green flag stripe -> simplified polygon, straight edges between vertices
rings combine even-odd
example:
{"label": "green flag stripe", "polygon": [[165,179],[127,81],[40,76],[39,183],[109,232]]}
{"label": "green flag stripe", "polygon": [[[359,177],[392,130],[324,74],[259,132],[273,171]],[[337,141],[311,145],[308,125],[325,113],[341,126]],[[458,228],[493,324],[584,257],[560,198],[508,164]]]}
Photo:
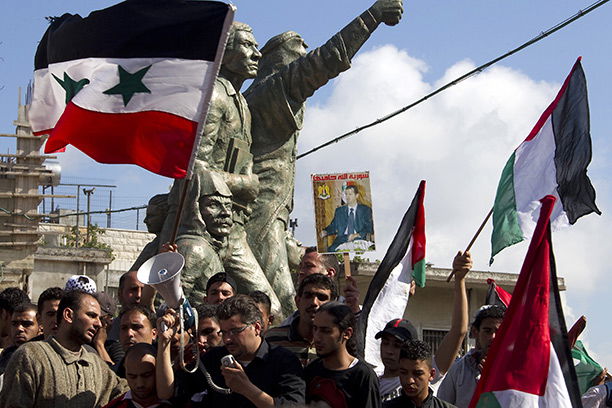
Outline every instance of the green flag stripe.
{"label": "green flag stripe", "polygon": [[494,394],[491,392],[486,392],[488,393],[483,393],[480,397],[476,406],[476,408],[501,408],[501,406],[498,401]]}
{"label": "green flag stripe", "polygon": [[424,259],[419,260],[414,266],[412,274],[416,284],[420,287],[425,287],[426,275],[426,264]]}
{"label": "green flag stripe", "polygon": [[493,213],[493,231],[491,240],[492,246],[492,252],[490,264],[493,262],[493,257],[503,249],[508,246],[515,244],[523,240],[523,233],[520,227],[516,209],[516,202],[514,186],[514,173],[515,153],[513,153],[503,169],[499,184],[497,190]]}

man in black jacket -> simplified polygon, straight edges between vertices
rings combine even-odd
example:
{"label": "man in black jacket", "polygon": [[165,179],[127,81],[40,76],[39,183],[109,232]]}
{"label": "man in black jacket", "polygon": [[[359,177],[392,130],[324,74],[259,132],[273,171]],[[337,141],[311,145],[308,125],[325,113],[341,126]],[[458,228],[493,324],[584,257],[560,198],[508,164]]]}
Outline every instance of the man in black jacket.
{"label": "man in black jacket", "polygon": [[419,340],[410,340],[402,346],[400,353],[400,367],[399,374],[402,391],[401,395],[383,404],[383,408],[411,408],[415,407],[424,408],[454,408],[455,406],[439,399],[433,395],[433,392],[429,386],[430,381],[435,377],[435,368],[432,367],[432,353],[430,348],[427,343]]}
{"label": "man in black jacket", "polygon": [[[262,337],[262,318],[260,310],[253,299],[245,295],[236,295],[220,304],[217,312],[224,346],[210,349],[201,360],[217,386],[231,389],[231,394],[223,394],[210,389],[201,394],[203,407],[213,406],[238,408],[243,407],[270,407],[304,403],[305,393],[305,384],[302,378],[302,367],[297,357],[291,352],[283,348],[269,345]],[[230,354],[234,360],[232,364],[222,363],[222,358]]]}

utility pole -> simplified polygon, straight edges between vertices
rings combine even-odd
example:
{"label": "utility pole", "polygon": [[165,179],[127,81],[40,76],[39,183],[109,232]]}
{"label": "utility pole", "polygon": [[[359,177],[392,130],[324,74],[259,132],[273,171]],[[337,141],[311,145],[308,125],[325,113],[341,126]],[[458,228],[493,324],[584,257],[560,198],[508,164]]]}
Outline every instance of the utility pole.
{"label": "utility pole", "polygon": [[112,202],[112,190],[109,190],[109,203],[107,217],[107,223],[106,227],[109,228],[111,228],[111,220]]}
{"label": "utility pole", "polygon": [[95,186],[90,189],[83,188],[83,192],[87,197],[87,222],[86,237],[86,241],[84,242],[88,243],[90,239],[90,221],[91,223],[90,206],[91,196],[94,192],[95,190]]}

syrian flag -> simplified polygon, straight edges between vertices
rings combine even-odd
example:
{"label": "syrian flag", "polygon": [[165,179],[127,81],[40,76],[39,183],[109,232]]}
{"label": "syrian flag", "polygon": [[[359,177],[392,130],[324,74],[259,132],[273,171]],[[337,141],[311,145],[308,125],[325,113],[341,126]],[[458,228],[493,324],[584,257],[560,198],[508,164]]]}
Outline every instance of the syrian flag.
{"label": "syrian flag", "polygon": [[507,308],[511,300],[512,294],[508,292],[496,284],[494,279],[487,279],[487,284],[489,285],[487,293],[486,298],[485,304],[490,305],[495,305],[502,306]]}
{"label": "syrian flag", "polygon": [[375,335],[391,320],[403,317],[408,301],[410,286],[412,279],[422,288],[425,284],[425,213],[423,204],[426,182],[422,180],[409,208],[402,219],[400,226],[374,276],[369,285],[360,317],[362,324],[361,336],[365,336],[358,343],[367,362],[381,369],[382,365],[380,358],[380,340],[375,340]]}
{"label": "syrian flag", "polygon": [[557,279],[551,241],[550,217],[553,212],[556,198],[550,195],[542,199],[540,215],[508,309],[488,353],[482,375],[469,406],[475,408],[581,407],[578,385],[567,337],[567,333],[557,285]]}
{"label": "syrian flag", "polygon": [[525,140],[514,152],[504,167],[497,190],[493,213],[492,253],[490,265],[493,261],[493,257],[503,249],[532,236],[535,225],[540,198],[546,195],[554,195],[558,200],[551,216],[551,223],[554,228],[564,225],[573,224],[582,216],[593,212],[601,214],[595,203],[595,191],[587,175],[587,167],[592,157],[586,81],[579,57],[557,96],[541,116],[533,129]]}
{"label": "syrian flag", "polygon": [[203,123],[210,100],[215,79],[219,69],[234,11],[233,7],[223,3],[210,1],[175,0],[171,1],[144,0],[140,1],[125,1],[109,8],[93,12],[88,17],[66,14],[53,20],[40,43],[35,56],[34,91],[29,116],[34,135],[50,134],[45,147],[45,153],[58,151],[71,144],[98,162],[109,163],[135,164],[160,175],[177,178],[185,177],[197,141],[198,128]]}

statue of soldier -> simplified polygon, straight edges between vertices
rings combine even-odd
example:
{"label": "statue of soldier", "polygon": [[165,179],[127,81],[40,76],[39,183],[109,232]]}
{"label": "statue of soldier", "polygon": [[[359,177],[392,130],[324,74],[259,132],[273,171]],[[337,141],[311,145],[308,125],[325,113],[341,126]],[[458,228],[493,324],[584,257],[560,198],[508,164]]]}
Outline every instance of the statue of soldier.
{"label": "statue of soldier", "polygon": [[198,176],[199,183],[190,192],[199,191],[197,203],[198,212],[196,218],[182,229],[176,240],[177,249],[185,258],[186,262],[182,276],[182,282],[186,295],[200,303],[205,295],[206,282],[213,275],[224,270],[222,261],[226,255],[229,237],[233,223],[232,216],[232,193],[220,173],[204,170],[198,165]]}
{"label": "statue of soldier", "polygon": [[400,21],[403,11],[402,0],[378,0],[367,10],[351,22],[323,45],[307,54],[305,41],[296,33],[289,31],[276,36],[269,40],[262,49],[262,58],[259,72],[254,82],[244,93],[252,116],[252,135],[253,171],[259,178],[259,194],[253,206],[253,212],[247,224],[247,232],[250,246],[283,305],[292,302],[294,291],[288,263],[286,246],[288,217],[293,207],[293,203],[297,139],[302,126],[306,99],[330,80],[349,68],[352,58],[380,23],[395,25]]}
{"label": "statue of soldier", "polygon": [[[227,248],[222,259],[224,268],[235,280],[241,293],[249,293],[255,290],[262,290],[271,298],[273,309],[278,312],[281,308],[278,299],[249,247],[244,226],[251,212],[250,206],[258,194],[258,177],[252,173],[251,136],[251,116],[247,104],[239,90],[245,80],[256,76],[261,55],[251,29],[247,24],[234,22],[231,27],[219,75],[215,83],[212,97],[201,140],[196,156],[196,168],[191,179],[179,228],[178,237],[189,231],[202,231],[199,207],[200,192],[198,191],[203,171],[214,171],[220,174],[231,192],[233,204],[233,223],[228,240]],[[176,180],[172,188],[169,201],[170,211],[164,229],[164,242],[169,240],[184,180]]]}
{"label": "statue of soldier", "polygon": [[138,270],[142,264],[152,257],[158,254],[160,243],[160,234],[164,225],[164,222],[168,213],[168,194],[159,194],[152,197],[149,201],[146,210],[146,215],[143,221],[147,228],[148,232],[156,235],[156,237],[144,247],[137,259],[129,270],[131,271]]}

